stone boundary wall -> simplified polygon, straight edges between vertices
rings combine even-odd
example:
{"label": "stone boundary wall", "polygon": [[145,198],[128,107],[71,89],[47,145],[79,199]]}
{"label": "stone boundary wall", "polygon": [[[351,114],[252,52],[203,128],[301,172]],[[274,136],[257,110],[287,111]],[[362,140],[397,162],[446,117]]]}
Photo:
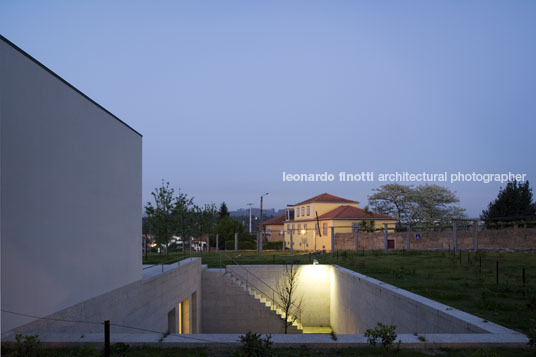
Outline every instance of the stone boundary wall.
{"label": "stone boundary wall", "polygon": [[[492,230],[483,230],[478,232],[478,249],[536,249],[536,228],[518,228],[516,229]],[[419,231],[410,233],[410,249],[420,250],[433,249],[453,249],[453,231],[447,231],[441,232]],[[359,232],[359,249],[372,250],[382,250],[384,247],[384,232]],[[351,250],[355,249],[355,241],[353,233],[335,233],[335,250]],[[457,249],[473,249],[473,231],[457,231]],[[394,250],[406,249],[406,232],[388,232],[388,240],[394,240]],[[416,233],[420,234],[420,239],[416,240]]]}
{"label": "stone boundary wall", "polygon": [[[102,323],[106,320],[110,320],[111,324],[118,324],[150,330],[164,333],[168,332],[168,313],[175,307],[178,327],[178,304],[186,298],[190,298],[190,325],[193,333],[200,333],[201,311],[201,279],[202,267],[200,258],[190,258],[184,260],[175,268],[147,279],[139,280],[119,288],[95,297],[52,314],[43,319],[33,321],[2,334],[2,340],[18,333],[26,334],[75,333],[79,335],[89,333],[103,333],[104,327]],[[111,325],[111,333],[139,333],[139,330],[118,327]],[[54,321],[49,319],[85,321],[98,322],[94,324],[88,323]],[[196,302],[192,302],[192,295],[196,291]],[[197,306],[196,312],[192,310],[192,305]]]}

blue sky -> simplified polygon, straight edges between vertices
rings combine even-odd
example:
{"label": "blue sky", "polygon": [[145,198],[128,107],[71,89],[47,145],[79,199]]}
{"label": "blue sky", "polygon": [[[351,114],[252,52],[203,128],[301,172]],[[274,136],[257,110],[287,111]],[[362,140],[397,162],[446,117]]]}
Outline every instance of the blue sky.
{"label": "blue sky", "polygon": [[[536,28],[535,1],[130,1],[44,2],[3,0],[0,4],[0,33],[143,134],[143,201],[150,200],[150,192],[163,178],[195,198],[199,204],[226,201],[231,209],[245,207],[248,202],[258,203],[260,193],[269,192],[264,207],[280,208],[326,191],[365,203],[372,189],[382,183],[282,183],[282,172],[303,173],[332,172],[439,172],[526,173],[532,183],[536,178],[534,136],[536,132]],[[456,191],[470,216],[475,216],[496,196],[501,184],[465,183],[444,185]]]}

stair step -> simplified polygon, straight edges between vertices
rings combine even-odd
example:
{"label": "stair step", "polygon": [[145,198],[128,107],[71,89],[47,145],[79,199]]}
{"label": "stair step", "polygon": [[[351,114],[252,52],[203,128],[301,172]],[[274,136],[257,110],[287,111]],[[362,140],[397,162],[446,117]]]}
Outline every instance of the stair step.
{"label": "stair step", "polygon": [[[266,297],[260,293],[254,288],[248,285],[230,272],[226,271],[224,274],[224,276],[237,286],[241,288],[251,296],[257,300],[270,310],[274,312],[283,320],[285,319],[285,314],[282,308],[281,308],[270,299]],[[287,327],[287,332],[303,333],[303,325],[298,321],[289,316],[289,320],[294,320],[291,325]]]}

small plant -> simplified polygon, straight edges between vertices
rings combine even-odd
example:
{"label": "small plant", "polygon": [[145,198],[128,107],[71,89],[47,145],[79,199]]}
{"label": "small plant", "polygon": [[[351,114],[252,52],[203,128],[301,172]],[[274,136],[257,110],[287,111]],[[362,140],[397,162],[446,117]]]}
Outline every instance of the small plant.
{"label": "small plant", "polygon": [[536,295],[532,293],[528,296],[527,307],[530,311],[536,311]]}
{"label": "small plant", "polygon": [[94,348],[88,345],[84,345],[82,346],[76,350],[76,352],[75,356],[80,357],[99,357],[100,355]]}
{"label": "small plant", "polygon": [[[367,339],[368,343],[373,346],[376,346],[379,341],[387,352],[388,351],[393,349],[397,335],[395,331],[397,326],[393,325],[386,325],[380,322],[379,321],[374,329],[367,329],[364,335]],[[401,342],[400,339],[397,344],[399,348]]]}
{"label": "small plant", "polygon": [[20,334],[16,334],[16,343],[14,356],[21,356],[29,357],[38,356],[40,351],[40,343],[38,335],[27,335],[27,336]]}
{"label": "small plant", "polygon": [[527,336],[529,338],[528,345],[530,349],[536,348],[536,328],[531,328],[528,333]]}
{"label": "small plant", "polygon": [[272,356],[272,346],[271,335],[267,335],[266,338],[262,338],[261,334],[254,333],[248,332],[245,336],[243,335],[240,336],[241,347],[237,352],[237,356],[252,357],[265,357]]}
{"label": "small plant", "polygon": [[472,353],[472,356],[477,357],[494,357],[499,356],[496,352],[490,351],[490,350],[486,348],[482,348],[477,350]]}
{"label": "small plant", "polygon": [[129,352],[129,345],[124,343],[116,343],[111,346],[111,355],[115,357],[124,357],[128,356]]}
{"label": "small plant", "polygon": [[330,335],[332,339],[332,340],[336,341],[338,339],[335,333],[336,332],[331,331],[330,334]]}

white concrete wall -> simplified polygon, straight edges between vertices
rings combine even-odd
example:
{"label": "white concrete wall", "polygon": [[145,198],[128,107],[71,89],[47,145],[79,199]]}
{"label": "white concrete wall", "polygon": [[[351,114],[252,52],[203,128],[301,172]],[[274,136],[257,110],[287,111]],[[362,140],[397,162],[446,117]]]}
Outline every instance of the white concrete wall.
{"label": "white concrete wall", "polygon": [[[330,266],[326,265],[298,265],[298,287],[296,293],[298,299],[303,297],[303,310],[301,322],[306,327],[330,326]],[[285,265],[241,265],[243,266],[229,265],[226,269],[238,276],[248,279],[250,283],[263,293],[269,296],[273,296],[273,292],[268,286],[275,288],[282,277],[286,269]],[[262,280],[267,286],[258,280]]]}
{"label": "white concrete wall", "polygon": [[339,334],[353,334],[364,333],[367,329],[376,327],[377,322],[393,325],[397,325],[396,333],[454,333],[458,334],[467,333],[482,333],[487,332],[494,328],[504,332],[508,330],[492,323],[487,323],[477,317],[449,307],[434,301],[341,267],[333,266],[331,270],[331,303],[330,318],[332,329]]}
{"label": "white concrete wall", "polygon": [[[203,293],[202,304],[203,315],[202,320],[202,332],[206,334],[216,333],[217,334],[240,333],[244,334],[250,331],[254,333],[264,333],[279,334],[284,333],[284,322],[276,313],[257,300],[246,291],[232,282],[224,276],[225,269],[205,269],[202,275],[202,289]],[[288,333],[296,333],[296,328],[289,328]]]}
{"label": "white concrete wall", "polygon": [[[108,319],[113,324],[118,324],[163,333],[168,332],[168,312],[174,308],[178,309],[178,304],[186,298],[190,298],[190,326],[194,327],[191,333],[200,333],[202,320],[201,305],[202,294],[201,289],[201,279],[202,267],[200,258],[192,258],[181,261],[179,266],[173,269],[150,278],[138,281],[90,299],[60,311],[47,317],[52,319],[103,322]],[[41,319],[19,327],[2,336],[3,339],[11,337],[15,333],[47,334],[54,333],[103,333],[103,325],[95,324],[63,322]],[[111,333],[143,333],[147,331],[118,327],[111,325]],[[197,312],[192,311],[192,295],[196,291]],[[178,327],[178,313],[177,311],[176,319]],[[192,321],[195,315],[196,321]]]}
{"label": "white concrete wall", "polygon": [[[142,139],[140,135],[0,37],[0,114],[1,158],[1,301],[2,309],[40,316],[49,314],[134,281],[141,277],[141,161]],[[2,312],[2,332],[18,326],[28,319]]]}

